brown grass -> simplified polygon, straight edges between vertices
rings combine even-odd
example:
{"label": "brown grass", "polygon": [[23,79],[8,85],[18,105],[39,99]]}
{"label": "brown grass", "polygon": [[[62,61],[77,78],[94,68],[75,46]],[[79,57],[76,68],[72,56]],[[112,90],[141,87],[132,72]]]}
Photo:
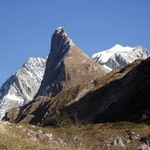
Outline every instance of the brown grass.
{"label": "brown grass", "polygon": [[[104,141],[111,137],[114,137],[124,135],[128,132],[134,131],[144,137],[149,137],[150,139],[150,130],[149,126],[142,124],[136,124],[125,122],[120,122],[122,123],[108,124],[104,124],[90,125],[75,127],[77,126],[72,125],[64,127],[55,128],[49,127],[44,128],[28,126],[22,126],[22,128],[19,128],[18,125],[12,124],[5,126],[3,130],[0,130],[0,150],[94,150],[107,149],[107,147],[103,148],[104,144]],[[36,142],[30,141],[29,137],[27,137],[26,130],[29,128],[35,131],[41,129],[45,132],[52,133],[53,135],[53,140],[49,143],[44,143],[37,141]],[[139,142],[138,141],[134,141],[134,142],[127,144],[126,145],[126,150],[131,150],[135,149],[139,146]],[[61,144],[57,145],[54,141],[58,139],[59,138],[61,138],[68,145],[66,146],[61,145]],[[110,150],[117,150],[117,148],[112,146]]]}

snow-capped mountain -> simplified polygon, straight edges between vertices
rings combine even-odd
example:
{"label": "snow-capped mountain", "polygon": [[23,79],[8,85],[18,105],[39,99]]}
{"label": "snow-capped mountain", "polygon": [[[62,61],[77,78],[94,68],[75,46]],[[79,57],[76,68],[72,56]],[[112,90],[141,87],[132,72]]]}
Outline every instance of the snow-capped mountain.
{"label": "snow-capped mountain", "polygon": [[149,51],[143,47],[142,46],[132,47],[124,47],[118,44],[116,45],[110,49],[106,50],[93,54],[92,58],[97,62],[99,63],[105,68],[110,71],[115,68],[121,66],[125,66],[131,63],[137,59],[147,59],[150,55]]}
{"label": "snow-capped mountain", "polygon": [[45,69],[45,67],[47,58],[36,58],[30,57],[19,70],[8,79],[6,81],[2,86],[0,90],[0,118],[2,118],[7,110],[12,108],[14,107],[21,106],[32,100],[38,90],[41,83],[42,78],[43,80],[43,76]]}

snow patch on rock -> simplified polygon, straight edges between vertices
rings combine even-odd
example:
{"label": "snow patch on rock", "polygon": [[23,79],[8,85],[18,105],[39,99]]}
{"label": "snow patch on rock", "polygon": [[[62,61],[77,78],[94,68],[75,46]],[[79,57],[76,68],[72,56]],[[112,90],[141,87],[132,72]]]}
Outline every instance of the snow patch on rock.
{"label": "snow patch on rock", "polygon": [[5,114],[5,112],[14,107],[22,106],[32,100],[37,92],[41,83],[45,69],[46,62],[47,58],[36,58],[30,57],[25,63],[19,70],[8,79],[6,81],[2,86],[0,89],[0,118],[2,118]]}

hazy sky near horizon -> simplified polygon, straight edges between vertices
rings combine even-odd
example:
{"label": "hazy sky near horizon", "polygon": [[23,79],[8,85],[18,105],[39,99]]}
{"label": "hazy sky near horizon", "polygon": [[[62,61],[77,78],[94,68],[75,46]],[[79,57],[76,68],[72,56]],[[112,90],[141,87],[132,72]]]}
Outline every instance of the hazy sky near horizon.
{"label": "hazy sky near horizon", "polygon": [[145,47],[150,50],[150,0],[62,0],[42,0],[0,0],[0,70],[0,84],[5,81],[8,77],[21,67],[24,62],[30,57],[43,57],[48,55],[50,48],[50,43],[51,37],[55,29],[59,26],[63,26],[67,29],[68,34],[73,40],[75,44],[79,46],[82,50],[90,56],[94,53],[103,50],[110,48],[116,44],[120,44],[124,46],[134,46],[141,45]]}

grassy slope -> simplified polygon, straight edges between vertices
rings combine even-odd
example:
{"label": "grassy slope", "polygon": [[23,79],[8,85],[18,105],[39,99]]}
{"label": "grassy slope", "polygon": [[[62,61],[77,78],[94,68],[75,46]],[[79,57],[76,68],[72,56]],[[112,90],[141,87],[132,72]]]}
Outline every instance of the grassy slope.
{"label": "grassy slope", "polygon": [[[58,138],[60,138],[67,143],[67,146],[62,146],[61,144],[57,145],[55,143],[53,140],[49,143],[43,143],[39,141],[34,142],[30,140],[29,139],[26,134],[26,129],[29,128],[33,130],[38,130],[39,128],[39,127],[26,126],[22,126],[21,128],[17,127],[20,125],[10,124],[9,125],[4,127],[5,128],[1,127],[0,134],[0,150],[53,150],[95,150],[102,149],[103,145],[104,145],[104,141],[111,137],[114,137],[124,135],[128,132],[134,131],[144,137],[149,137],[150,130],[149,126],[141,124],[136,124],[125,122],[118,122],[120,123],[111,124],[107,124],[87,125],[78,127],[73,125],[65,126],[67,127],[51,128],[52,127],[46,128],[40,128],[45,132],[51,133],[54,135],[53,138],[54,140]],[[133,149],[137,149],[140,143],[136,142],[131,142],[133,143],[126,144],[126,149],[128,150]],[[75,137],[80,137],[80,139],[75,139]],[[112,150],[117,148],[112,148]]]}

